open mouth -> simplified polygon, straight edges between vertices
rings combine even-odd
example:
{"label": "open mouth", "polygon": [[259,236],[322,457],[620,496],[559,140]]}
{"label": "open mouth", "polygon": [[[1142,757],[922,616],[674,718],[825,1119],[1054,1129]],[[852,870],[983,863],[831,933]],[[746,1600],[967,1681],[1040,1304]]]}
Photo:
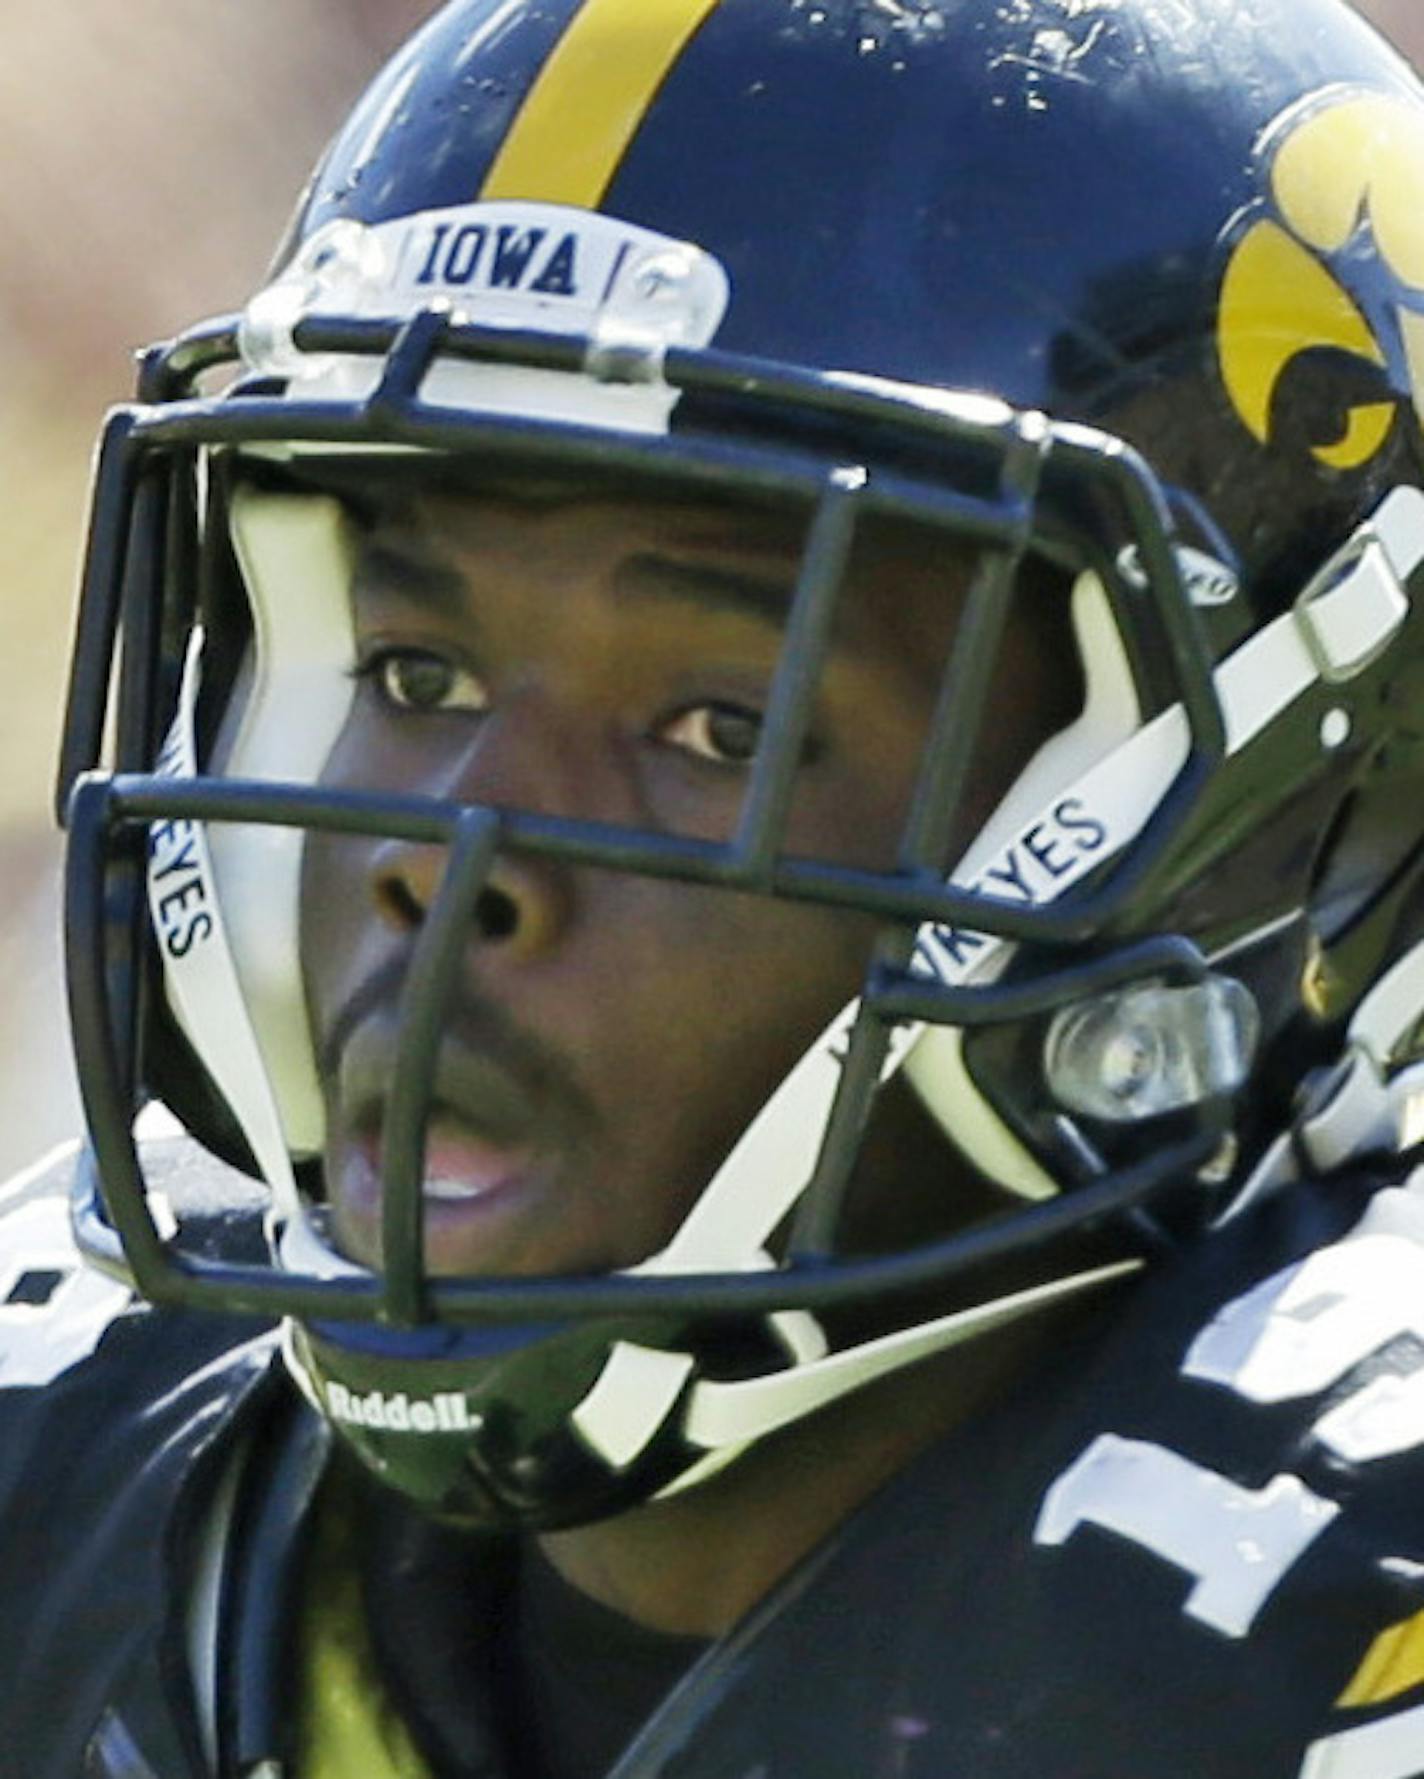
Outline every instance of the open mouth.
{"label": "open mouth", "polygon": [[[480,1205],[512,1192],[536,1171],[541,1158],[540,1146],[521,1136],[486,1135],[457,1115],[435,1107],[427,1127],[422,1198],[428,1206]],[[345,1199],[353,1210],[376,1213],[383,1193],[381,1128],[378,1122],[363,1119],[356,1124],[343,1144],[334,1184],[337,1196]]]}
{"label": "open mouth", "polygon": [[[550,1206],[568,1187],[567,1159],[592,1127],[592,1113],[576,1087],[529,1042],[507,1032],[484,1030],[478,1042],[442,1044],[432,1079],[420,1190],[426,1266],[432,1274],[482,1274],[522,1265],[530,1247],[542,1250],[568,1219],[550,1217]],[[326,1176],[333,1238],[350,1259],[379,1267],[385,1194],[382,1159],[398,1045],[392,1014],[385,1010],[354,1025],[341,1045],[328,1117]]]}
{"label": "open mouth", "polygon": [[[558,1170],[554,1157],[532,1140],[485,1137],[451,1114],[435,1108],[429,1124],[421,1195],[426,1267],[435,1275],[477,1274],[499,1269],[538,1215],[538,1207]],[[364,1124],[347,1130],[328,1158],[328,1183],[338,1244],[349,1257],[369,1265],[379,1265],[384,1194],[379,1125]]]}
{"label": "open mouth", "polygon": [[423,1197],[428,1204],[472,1204],[511,1188],[534,1164],[537,1151],[531,1142],[500,1142],[481,1137],[443,1118],[433,1122],[427,1137]]}

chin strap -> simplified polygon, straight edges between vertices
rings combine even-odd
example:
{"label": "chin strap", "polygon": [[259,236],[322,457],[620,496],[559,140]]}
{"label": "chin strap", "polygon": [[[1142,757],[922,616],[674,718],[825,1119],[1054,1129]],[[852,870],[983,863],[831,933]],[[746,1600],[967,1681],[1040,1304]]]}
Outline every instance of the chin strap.
{"label": "chin strap", "polygon": [[1337,1168],[1356,1155],[1380,1150],[1405,1152],[1424,1140],[1424,1062],[1394,1068],[1395,1054],[1424,1017],[1424,943],[1420,943],[1398,960],[1362,1001],[1349,1026],[1345,1055],[1339,1068],[1311,1099],[1309,1112],[1298,1124],[1300,1142],[1314,1170],[1324,1173]]}
{"label": "chin strap", "polygon": [[774,1431],[891,1372],[1025,1316],[1142,1270],[1143,1260],[1131,1259],[1074,1274],[880,1337],[799,1368],[741,1382],[699,1382],[692,1391],[682,1430],[692,1443],[709,1450],[742,1445]]}
{"label": "chin strap", "polygon": [[[674,1494],[721,1468],[751,1443],[897,1370],[1023,1317],[1131,1275],[1143,1267],[1141,1259],[1128,1259],[1054,1280],[760,1377],[728,1382],[701,1380],[692,1386],[682,1412],[680,1432],[708,1456],[662,1493]],[[641,1452],[680,1398],[694,1366],[690,1356],[619,1342],[601,1379],[571,1418],[587,1445],[615,1469],[626,1468]]]}
{"label": "chin strap", "polygon": [[1230,1207],[1217,1220],[1217,1228],[1232,1220],[1256,1202],[1304,1176],[1328,1174],[1365,1155],[1402,1154],[1424,1141],[1424,1060],[1398,1068],[1394,1060],[1399,1048],[1424,1019],[1424,945],[1422,941],[1401,957],[1361,1001],[1348,1027],[1345,1047],[1339,1062],[1312,1086],[1292,1127],[1276,1138]]}

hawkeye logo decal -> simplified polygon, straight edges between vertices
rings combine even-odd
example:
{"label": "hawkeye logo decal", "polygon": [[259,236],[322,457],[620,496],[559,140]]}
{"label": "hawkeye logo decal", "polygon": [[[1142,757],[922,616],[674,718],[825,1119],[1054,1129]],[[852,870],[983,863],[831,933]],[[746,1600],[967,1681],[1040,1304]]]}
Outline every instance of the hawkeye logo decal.
{"label": "hawkeye logo decal", "polygon": [[1280,119],[1266,140],[1268,197],[1251,216],[1233,250],[1221,290],[1218,349],[1224,385],[1239,417],[1260,443],[1282,444],[1298,438],[1320,464],[1343,472],[1363,467],[1384,447],[1406,398],[1424,421],[1424,108],[1399,96],[1342,89],[1315,97]]}

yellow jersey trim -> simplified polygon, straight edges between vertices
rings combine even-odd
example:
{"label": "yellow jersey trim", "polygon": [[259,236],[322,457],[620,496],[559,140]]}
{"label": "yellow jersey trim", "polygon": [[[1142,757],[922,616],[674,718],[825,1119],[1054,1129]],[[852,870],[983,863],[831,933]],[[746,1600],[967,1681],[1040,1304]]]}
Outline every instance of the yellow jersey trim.
{"label": "yellow jersey trim", "polygon": [[1337,1702],[1339,1708],[1355,1708],[1373,1705],[1395,1698],[1424,1682],[1424,1612],[1390,1628],[1376,1638],[1355,1676]]}
{"label": "yellow jersey trim", "polygon": [[300,1631],[299,1750],[296,1779],[435,1779],[389,1697],[376,1665],[366,1620],[351,1507],[337,1488],[327,1486],[318,1502],[314,1546],[307,1563]]}

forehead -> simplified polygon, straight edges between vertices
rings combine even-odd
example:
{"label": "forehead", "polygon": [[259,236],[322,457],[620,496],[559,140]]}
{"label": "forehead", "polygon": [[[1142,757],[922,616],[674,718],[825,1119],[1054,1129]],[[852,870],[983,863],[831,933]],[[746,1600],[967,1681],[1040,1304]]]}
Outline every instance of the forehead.
{"label": "forehead", "polygon": [[793,512],[749,505],[571,488],[492,488],[469,492],[419,491],[398,502],[385,504],[373,514],[365,533],[372,546],[407,552],[470,575],[512,572],[538,578],[547,569],[566,582],[571,567],[581,567],[591,579],[608,572],[630,575],[643,566],[724,562],[746,572],[748,588],[763,587],[768,617],[784,608],[795,583],[804,541],[805,520]]}
{"label": "forehead", "polygon": [[[730,616],[776,629],[786,620],[802,573],[813,514],[809,504],[671,491],[662,483],[606,485],[499,475],[462,480],[405,467],[395,474],[364,468],[323,471],[314,481],[342,499],[356,526],[361,545],[357,598],[401,593],[447,607],[447,616],[499,599],[507,591],[533,601],[559,601],[595,585],[612,594],[630,616],[658,613],[657,621],[693,624]],[[946,531],[871,514],[859,524],[837,595],[836,636],[942,653],[974,567],[974,548]]]}

